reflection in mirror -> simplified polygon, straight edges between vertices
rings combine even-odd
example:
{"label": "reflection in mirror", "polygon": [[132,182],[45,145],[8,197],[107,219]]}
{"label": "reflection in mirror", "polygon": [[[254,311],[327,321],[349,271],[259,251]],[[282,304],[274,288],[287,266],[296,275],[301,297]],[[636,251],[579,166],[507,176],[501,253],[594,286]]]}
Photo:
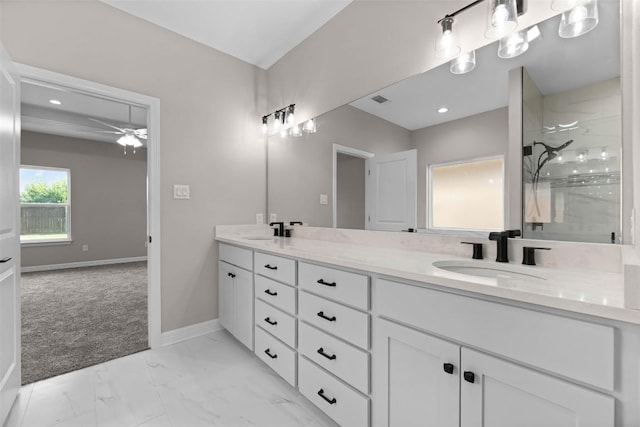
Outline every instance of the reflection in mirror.
{"label": "reflection in mirror", "polygon": [[[356,197],[343,183],[350,183],[344,170],[345,158],[333,147],[336,145],[375,154],[373,158],[416,149],[417,159],[416,223],[419,229],[435,228],[430,218],[429,168],[433,165],[466,162],[490,158],[505,158],[505,177],[513,176],[508,171],[521,168],[520,164],[509,164],[507,153],[514,143],[509,138],[509,104],[509,71],[522,67],[545,99],[546,113],[541,116],[535,132],[530,122],[536,122],[526,115],[523,119],[528,128],[521,129],[524,141],[517,141],[515,146],[530,145],[533,135],[536,141],[556,146],[575,136],[564,135],[577,129],[558,132],[557,139],[549,135],[542,139],[543,127],[579,121],[600,120],[602,116],[589,116],[584,108],[620,108],[620,100],[613,97],[594,99],[593,103],[577,103],[581,96],[575,90],[602,82],[619,80],[619,4],[615,2],[600,2],[600,23],[594,30],[580,37],[565,40],[558,36],[560,15],[540,23],[538,28],[542,36],[531,43],[525,54],[509,59],[498,58],[498,41],[476,50],[476,66],[472,73],[453,75],[446,64],[383,89],[318,117],[317,133],[297,138],[270,137],[268,144],[268,208],[283,220],[301,220],[310,225],[323,227],[368,228],[371,215],[368,190]],[[521,212],[528,232],[533,231],[533,223],[545,223],[543,228],[536,225],[535,238],[581,240],[577,235],[553,230],[551,223],[525,213],[522,206],[509,205],[511,194],[505,194],[505,211]],[[590,156],[594,155],[593,147],[607,147],[607,157],[619,163],[619,127],[617,133],[617,149],[602,140],[616,140],[615,133],[584,143],[575,143],[566,149],[587,148]],[[565,209],[586,211],[587,198],[574,193],[556,197],[551,205],[556,219],[564,196]],[[568,121],[568,115],[558,109],[563,104],[578,106],[579,117]],[[619,188],[617,199],[611,198],[611,215],[620,218]],[[581,197],[583,207],[571,207],[570,200]],[[353,201],[354,215],[347,219],[348,201]],[[545,164],[544,177],[555,164],[557,158]],[[575,228],[592,226],[586,216]],[[362,159],[354,162],[359,171],[351,171],[357,175],[362,173]],[[463,229],[466,225],[447,223],[446,228]],[[508,189],[521,191],[520,183],[510,183]],[[591,136],[604,131],[603,126],[588,131]],[[536,144],[532,155],[539,156],[542,145]],[[545,186],[542,174],[538,180],[538,192]],[[617,180],[619,186],[621,169],[617,165]],[[365,166],[365,181],[371,175]],[[493,225],[497,229],[504,229],[505,218],[501,226]],[[619,219],[614,233],[619,236]],[[593,205],[599,212],[605,208]],[[366,213],[362,220],[362,204]]]}

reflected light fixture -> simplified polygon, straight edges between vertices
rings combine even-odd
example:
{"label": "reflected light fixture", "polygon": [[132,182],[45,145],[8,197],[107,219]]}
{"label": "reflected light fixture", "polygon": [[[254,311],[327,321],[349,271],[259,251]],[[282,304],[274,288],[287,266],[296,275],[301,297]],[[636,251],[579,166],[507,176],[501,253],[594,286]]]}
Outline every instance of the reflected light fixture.
{"label": "reflected light fixture", "polygon": [[457,57],[451,61],[450,68],[450,72],[457,75],[466,73],[470,72],[475,68],[476,62],[475,50],[461,54]]}
{"label": "reflected light fixture", "polygon": [[297,123],[291,127],[289,131],[289,135],[293,137],[298,137],[302,136],[302,133],[300,125]]}
{"label": "reflected light fixture", "polygon": [[450,59],[456,56],[460,53],[461,49],[457,36],[453,30],[454,19],[450,16],[445,16],[442,20],[438,21],[438,31],[436,37],[436,57],[443,59]]}
{"label": "reflected light fixture", "polygon": [[[283,138],[289,135],[294,136],[298,136],[299,128],[299,125],[295,117],[295,104],[291,104],[279,109],[269,114],[262,116],[261,129],[263,135],[276,134],[280,134]],[[269,119],[273,115],[273,121],[270,133],[269,131]],[[297,127],[298,131],[292,130]]]}
{"label": "reflected light fixture", "polygon": [[504,37],[514,31],[518,27],[517,19],[518,13],[516,0],[488,0],[487,25],[485,36],[490,39],[495,39]]}
{"label": "reflected light fixture", "polygon": [[266,135],[268,132],[268,115],[262,117],[262,123],[261,130],[263,135]]}
{"label": "reflected light fixture", "polygon": [[127,132],[117,140],[118,144],[124,147],[125,151],[124,152],[126,156],[126,151],[127,147],[133,147],[133,154],[137,153],[136,152],[136,148],[141,147],[142,145],[141,141],[132,133]]}
{"label": "reflected light fixture", "polygon": [[50,99],[49,102],[50,103],[54,105],[61,105],[62,103],[62,102],[56,99]]}
{"label": "reflected light fixture", "polygon": [[285,126],[286,128],[290,128],[295,125],[297,124],[294,113],[295,109],[295,104],[291,104],[287,109]]}
{"label": "reflected light fixture", "polygon": [[498,57],[505,59],[514,58],[521,55],[527,51],[531,42],[541,37],[541,33],[538,26],[534,25],[528,29],[514,32],[504,38],[500,39],[498,47]]}
{"label": "reflected light fixture", "polygon": [[572,9],[564,12],[561,17],[558,34],[563,38],[574,38],[585,34],[594,29],[598,24],[599,20],[598,13],[597,0],[589,0],[578,5]]}
{"label": "reflected light fixture", "polygon": [[312,133],[316,133],[317,129],[316,128],[315,118],[314,120],[313,118],[308,120],[303,124],[302,130],[303,132],[311,134]]}
{"label": "reflected light fixture", "polygon": [[274,133],[278,133],[280,130],[282,124],[281,122],[280,111],[275,111],[274,114],[274,119],[272,127],[272,132]]}

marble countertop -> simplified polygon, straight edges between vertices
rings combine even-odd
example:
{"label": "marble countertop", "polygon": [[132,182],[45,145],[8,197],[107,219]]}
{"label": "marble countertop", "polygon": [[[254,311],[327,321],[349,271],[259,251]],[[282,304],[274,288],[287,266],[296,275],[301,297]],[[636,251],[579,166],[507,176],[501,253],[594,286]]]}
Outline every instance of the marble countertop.
{"label": "marble countertop", "polygon": [[[640,324],[640,311],[624,308],[624,274],[594,271],[581,271],[520,265],[515,263],[499,264],[492,260],[473,260],[452,255],[341,243],[300,238],[279,238],[249,231],[223,230],[216,229],[216,240],[256,250],[349,268],[448,288],[537,305],[636,324]],[[487,268],[505,268],[518,273],[534,275],[540,278],[503,278],[481,277],[449,271],[435,267],[433,262],[449,261]]]}

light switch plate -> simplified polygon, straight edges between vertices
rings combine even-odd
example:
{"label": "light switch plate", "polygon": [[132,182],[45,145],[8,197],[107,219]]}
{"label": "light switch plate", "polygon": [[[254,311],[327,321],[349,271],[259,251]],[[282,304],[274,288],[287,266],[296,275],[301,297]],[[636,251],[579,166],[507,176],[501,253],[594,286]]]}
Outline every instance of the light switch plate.
{"label": "light switch plate", "polygon": [[328,195],[324,194],[320,194],[320,204],[323,205],[327,205],[328,203]]}
{"label": "light switch plate", "polygon": [[256,224],[264,224],[264,215],[261,213],[256,213]]}
{"label": "light switch plate", "polygon": [[176,199],[189,199],[190,197],[190,186],[188,185],[181,185],[175,184],[173,187],[173,198]]}
{"label": "light switch plate", "polygon": [[270,223],[278,221],[277,220],[277,214],[275,213],[271,213],[269,217],[269,221]]}

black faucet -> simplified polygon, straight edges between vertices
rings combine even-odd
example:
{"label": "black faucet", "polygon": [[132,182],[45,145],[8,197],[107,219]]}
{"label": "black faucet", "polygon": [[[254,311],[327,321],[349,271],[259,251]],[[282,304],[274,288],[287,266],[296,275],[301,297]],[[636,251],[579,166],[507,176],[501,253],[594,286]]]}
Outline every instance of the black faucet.
{"label": "black faucet", "polygon": [[278,225],[278,227],[279,228],[275,229],[275,236],[280,237],[285,237],[285,226],[284,222],[272,222],[268,225],[272,227],[275,225]]}
{"label": "black faucet", "polygon": [[491,232],[488,239],[497,241],[497,255],[496,262],[502,262],[507,263],[509,262],[508,255],[508,238],[516,237],[521,235],[520,230],[507,230],[499,232]]}

